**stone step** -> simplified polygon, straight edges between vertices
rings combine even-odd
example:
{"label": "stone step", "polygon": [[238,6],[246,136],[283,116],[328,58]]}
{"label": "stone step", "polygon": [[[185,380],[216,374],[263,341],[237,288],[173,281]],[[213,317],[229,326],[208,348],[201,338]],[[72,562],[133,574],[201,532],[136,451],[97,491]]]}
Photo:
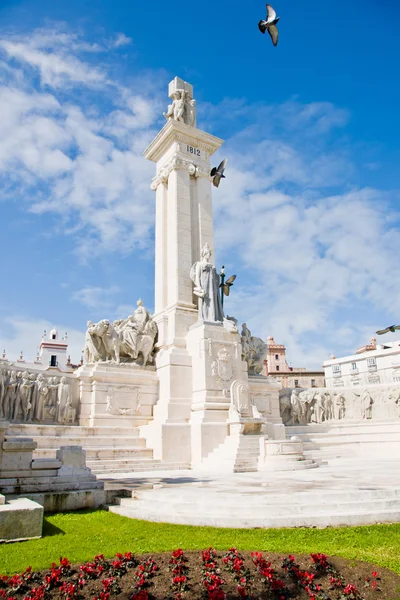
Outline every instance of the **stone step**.
{"label": "stone step", "polygon": [[[122,447],[99,448],[93,447],[91,448],[86,448],[86,455],[87,463],[94,460],[109,459],[114,458],[118,459],[139,458],[153,458],[153,450],[140,447]],[[56,448],[42,448],[34,450],[34,458],[51,458],[56,456]]]}
{"label": "stone step", "polygon": [[[206,514],[210,517],[226,516],[228,514],[233,517],[257,515],[259,517],[289,515],[293,516],[305,514],[311,514],[316,515],[329,513],[334,514],[343,512],[350,514],[357,512],[366,512],[370,511],[379,512],[395,509],[400,510],[400,498],[355,500],[343,502],[329,503],[322,505],[316,501],[311,504],[295,504],[290,502],[265,504],[248,502],[244,511],[242,504],[233,503],[230,498],[226,498],[222,501],[217,502],[212,498],[213,502],[201,497],[190,501],[181,498],[178,503],[168,504],[171,512],[176,511],[179,515],[198,513]],[[168,505],[164,499],[160,500],[153,492],[152,501],[120,497],[117,502],[121,506],[130,507],[136,509],[147,510],[150,505],[151,511],[167,514]]]}
{"label": "stone step", "polygon": [[139,428],[131,427],[103,427],[75,426],[71,425],[67,426],[57,425],[16,424],[11,424],[7,432],[10,432],[10,435],[22,435],[25,437],[40,436],[67,437],[82,437],[113,436],[111,437],[129,435],[129,437],[139,437]]}
{"label": "stone step", "polygon": [[145,448],[146,444],[146,440],[144,438],[134,437],[113,436],[103,437],[73,437],[65,436],[61,438],[60,437],[40,436],[32,436],[32,439],[38,444],[37,449],[58,448],[62,446],[75,445],[79,445],[86,449],[99,447],[104,448],[126,447]]}
{"label": "stone step", "polygon": [[317,527],[322,528],[330,526],[353,526],[380,523],[394,523],[400,521],[400,507],[380,512],[360,511],[352,513],[343,512],[333,515],[329,513],[317,515],[309,514],[294,516],[290,514],[272,517],[261,517],[253,515],[236,517],[226,516],[210,516],[198,511],[191,514],[182,514],[172,511],[169,515],[153,513],[150,508],[140,510],[129,507],[110,506],[109,511],[133,519],[141,519],[154,522],[165,522],[175,524],[232,528],[266,528],[301,527]]}
{"label": "stone step", "polygon": [[[165,471],[165,464],[162,464],[160,461],[154,460],[148,462],[142,461],[135,462],[129,461],[110,461],[105,462],[95,461],[90,466],[92,473],[99,476],[104,475],[119,473],[123,474],[128,473],[136,473],[136,472],[152,474],[153,471]],[[178,463],[176,464],[169,464],[169,470],[187,470],[190,465],[183,465]]]}
{"label": "stone step", "polygon": [[[212,506],[216,504],[220,505],[223,498],[224,506],[253,505],[267,506],[272,505],[281,505],[289,503],[287,493],[277,491],[277,487],[271,488],[264,485],[257,489],[263,493],[254,494],[254,486],[241,485],[238,492],[222,493],[211,486],[203,483],[199,485],[194,485],[177,489],[161,484],[154,489],[150,488],[144,489],[140,486],[132,491],[132,497],[138,500],[143,500],[149,503],[156,501],[165,505],[169,503],[194,502],[201,501],[203,505]],[[392,488],[361,489],[347,488],[337,490],[327,489],[318,489],[318,495],[314,490],[298,491],[291,500],[290,505],[298,504],[306,506],[317,504],[326,506],[343,502],[356,502],[360,500],[396,500],[400,502],[400,486]]]}

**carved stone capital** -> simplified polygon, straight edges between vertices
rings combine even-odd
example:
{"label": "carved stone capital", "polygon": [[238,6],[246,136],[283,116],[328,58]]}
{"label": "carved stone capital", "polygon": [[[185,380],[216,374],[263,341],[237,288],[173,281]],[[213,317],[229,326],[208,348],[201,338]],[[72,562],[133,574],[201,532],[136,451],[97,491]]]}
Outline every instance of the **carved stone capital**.
{"label": "carved stone capital", "polygon": [[174,170],[186,170],[191,176],[198,177],[209,177],[209,170],[199,165],[195,165],[192,161],[175,156],[159,169],[151,184],[151,189],[155,191],[161,183],[167,183],[170,173]]}

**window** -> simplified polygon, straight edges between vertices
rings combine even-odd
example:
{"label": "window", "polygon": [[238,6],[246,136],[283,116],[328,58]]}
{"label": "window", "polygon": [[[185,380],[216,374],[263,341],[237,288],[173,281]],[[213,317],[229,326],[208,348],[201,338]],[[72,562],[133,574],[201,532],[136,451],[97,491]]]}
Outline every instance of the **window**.
{"label": "window", "polygon": [[311,387],[316,387],[316,381],[315,379],[311,379]]}
{"label": "window", "polygon": [[367,366],[370,367],[375,367],[376,365],[376,358],[374,357],[370,357],[372,358],[367,358]]}
{"label": "window", "polygon": [[55,355],[51,355],[50,366],[52,367],[56,367],[57,365],[57,356]]}
{"label": "window", "polygon": [[351,370],[356,371],[354,370],[358,370],[357,365],[357,363],[356,362],[352,362],[351,365]]}
{"label": "window", "polygon": [[279,371],[280,369],[280,367],[278,366],[276,366],[276,371]]}
{"label": "window", "polygon": [[297,379],[295,379],[294,382],[295,387],[299,387],[299,380]]}
{"label": "window", "polygon": [[55,340],[56,340],[56,334],[52,334],[52,339]]}
{"label": "window", "polygon": [[276,361],[277,360],[279,360],[279,356],[277,353],[275,356]]}
{"label": "window", "polygon": [[340,373],[341,371],[341,366],[339,365],[333,365],[332,368],[333,373]]}

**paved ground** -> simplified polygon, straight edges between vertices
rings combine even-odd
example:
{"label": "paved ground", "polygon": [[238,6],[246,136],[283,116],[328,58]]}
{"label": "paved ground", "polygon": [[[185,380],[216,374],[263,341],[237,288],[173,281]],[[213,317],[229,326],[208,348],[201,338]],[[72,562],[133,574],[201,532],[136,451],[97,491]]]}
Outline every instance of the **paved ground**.
{"label": "paved ground", "polygon": [[275,473],[270,473],[207,474],[190,471],[170,471],[105,475],[106,487],[123,488],[129,497],[121,499],[118,506],[111,507],[112,511],[127,516],[162,522],[243,527],[261,527],[354,525],[367,523],[400,521],[400,468],[397,460],[373,461],[348,461],[341,459],[315,469]]}

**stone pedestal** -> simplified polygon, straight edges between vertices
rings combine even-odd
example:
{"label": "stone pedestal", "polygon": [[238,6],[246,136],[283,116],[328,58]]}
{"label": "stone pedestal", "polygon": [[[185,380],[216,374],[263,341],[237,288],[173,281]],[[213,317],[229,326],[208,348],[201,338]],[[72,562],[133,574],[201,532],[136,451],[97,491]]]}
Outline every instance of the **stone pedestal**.
{"label": "stone pedestal", "polygon": [[262,375],[249,375],[248,382],[252,402],[256,407],[264,421],[263,432],[271,439],[285,439],[285,427],[282,422],[280,414],[279,395],[279,391],[282,385],[270,376],[266,377]]}
{"label": "stone pedestal", "polygon": [[80,384],[80,396],[81,400],[79,424],[83,426],[107,426],[114,425],[118,427],[132,427],[148,423],[152,419],[153,407],[158,398],[158,381],[154,366],[141,367],[133,364],[112,364],[100,362],[81,366],[77,372]]}
{"label": "stone pedestal", "polygon": [[205,323],[200,321],[191,327],[187,335],[187,347],[192,359],[192,394],[191,433],[192,467],[199,466],[204,459],[218,446],[223,442],[228,434],[228,425],[227,421],[230,407],[230,385],[236,379],[242,379],[246,374],[246,366],[241,359],[241,346],[239,334],[227,331],[222,324],[212,323]]}

